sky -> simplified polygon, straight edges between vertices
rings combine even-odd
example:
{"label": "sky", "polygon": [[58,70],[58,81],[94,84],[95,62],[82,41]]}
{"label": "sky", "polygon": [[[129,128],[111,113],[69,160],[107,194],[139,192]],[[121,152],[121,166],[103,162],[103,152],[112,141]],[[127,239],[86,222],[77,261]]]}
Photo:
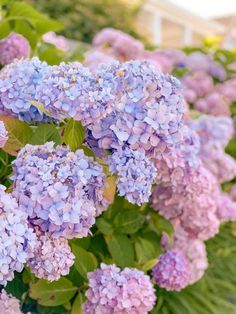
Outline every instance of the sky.
{"label": "sky", "polygon": [[220,16],[224,15],[233,14],[236,16],[236,0],[170,0],[171,2],[183,7],[184,8],[192,12],[205,18],[211,18]]}

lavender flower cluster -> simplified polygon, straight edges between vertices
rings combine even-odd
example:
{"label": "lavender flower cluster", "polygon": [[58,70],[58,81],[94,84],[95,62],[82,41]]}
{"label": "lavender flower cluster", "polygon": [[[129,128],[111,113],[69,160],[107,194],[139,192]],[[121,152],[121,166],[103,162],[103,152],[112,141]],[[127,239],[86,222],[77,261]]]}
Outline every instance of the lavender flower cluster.
{"label": "lavender flower cluster", "polygon": [[151,188],[156,176],[156,170],[154,166],[150,160],[141,152],[132,150],[128,148],[123,149],[119,150],[110,156],[108,157],[109,169],[112,174],[117,173],[118,177],[116,183],[119,191],[119,195],[124,196],[130,202],[139,205],[148,201],[151,194]]}
{"label": "lavender flower cluster", "polygon": [[17,203],[15,198],[12,195],[5,192],[5,187],[0,186],[0,237],[1,241],[0,252],[0,284],[5,285],[14,278],[14,271],[21,272],[28,258],[31,254],[31,252],[34,248],[36,239],[32,229],[28,226],[27,219],[27,214],[20,210]]}
{"label": "lavender flower cluster", "polygon": [[3,110],[2,110],[1,114],[4,114],[7,109],[7,113],[13,116],[17,116],[21,119],[28,122],[32,122],[36,121],[41,122],[46,122],[51,119],[43,113],[39,111],[36,107],[31,104],[31,100],[35,100],[36,89],[38,85],[41,81],[42,77],[47,70],[48,72],[48,65],[44,62],[42,62],[36,57],[30,60],[26,59],[16,60],[11,63],[3,68],[0,72],[0,103]]}
{"label": "lavender flower cluster", "polygon": [[199,156],[205,166],[217,179],[221,183],[232,180],[236,175],[236,161],[232,157],[225,153],[225,148],[229,140],[233,137],[234,129],[233,122],[231,118],[227,117],[217,117],[206,115],[202,116],[198,119],[191,121],[190,125],[199,135],[201,142]]}
{"label": "lavender flower cluster", "polygon": [[17,158],[13,163],[14,194],[19,203],[21,210],[29,215],[31,223],[40,227],[45,232],[49,232],[52,236],[57,237],[61,236],[66,238],[81,237],[87,236],[91,227],[95,222],[95,216],[100,213],[108,205],[103,195],[103,190],[105,187],[105,175],[102,168],[98,163],[94,162],[92,158],[85,156],[82,150],[78,150],[74,153],[68,149],[61,146],[53,147],[53,142],[38,146],[26,145],[19,153]]}
{"label": "lavender flower cluster", "polygon": [[134,269],[126,268],[122,271],[114,265],[109,265],[101,264],[101,267],[93,272],[88,274],[89,282],[89,288],[86,293],[88,300],[83,307],[84,314],[98,313],[109,314],[115,313],[132,314],[147,314],[154,306],[156,299],[153,286],[150,281],[150,278],[141,271]]}
{"label": "lavender flower cluster", "polygon": [[185,257],[181,251],[173,250],[169,250],[165,254],[160,256],[160,258],[158,262],[153,269],[153,273],[152,275],[155,281],[161,288],[165,288],[169,291],[173,290],[175,291],[179,291],[187,285],[189,278],[189,273],[187,261]]}

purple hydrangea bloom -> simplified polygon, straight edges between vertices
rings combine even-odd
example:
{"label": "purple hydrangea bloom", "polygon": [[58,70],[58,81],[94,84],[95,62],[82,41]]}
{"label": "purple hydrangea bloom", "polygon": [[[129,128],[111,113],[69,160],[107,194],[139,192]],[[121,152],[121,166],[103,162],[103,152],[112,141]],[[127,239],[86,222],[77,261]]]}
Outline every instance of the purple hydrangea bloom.
{"label": "purple hydrangea bloom", "polygon": [[53,142],[39,146],[26,145],[19,153],[17,159],[13,162],[14,166],[14,194],[17,198],[21,208],[28,214],[32,223],[40,226],[43,231],[51,233],[54,236],[61,236],[67,238],[80,237],[84,237],[88,235],[90,227],[95,223],[95,216],[99,214],[109,205],[103,195],[103,191],[106,184],[105,177],[102,167],[91,158],[84,155],[84,151],[80,150],[72,152],[67,148],[60,146],[54,149]]}
{"label": "purple hydrangea bloom", "polygon": [[2,290],[0,293],[0,304],[1,314],[22,314],[21,310],[20,309],[20,301],[11,295],[12,294],[7,294],[5,290]]}
{"label": "purple hydrangea bloom", "polygon": [[162,288],[164,288],[169,291],[179,291],[183,289],[186,285],[189,279],[189,272],[188,268],[187,261],[181,251],[173,250],[168,250],[165,254],[160,256],[158,263],[154,266],[153,270],[152,275],[156,283]]}
{"label": "purple hydrangea bloom", "polygon": [[37,239],[35,247],[30,258],[27,262],[32,272],[39,278],[48,279],[46,280],[51,281],[58,280],[62,276],[69,274],[70,268],[74,262],[74,256],[68,244],[68,240],[62,237],[58,238],[54,238],[50,237],[47,233],[43,233],[38,229],[36,228]]}
{"label": "purple hydrangea bloom", "polygon": [[19,209],[18,205],[15,199],[9,194],[4,191],[5,187],[0,186],[0,251],[0,284],[5,285],[14,278],[14,271],[21,272],[29,256],[31,251],[35,244],[35,235],[32,229],[28,227],[27,218],[27,214]]}
{"label": "purple hydrangea bloom", "polygon": [[72,63],[62,63],[58,66],[52,66],[48,72],[44,76],[41,84],[38,88],[36,97],[54,117],[61,119],[67,117],[72,117],[76,120],[80,120],[84,126],[90,123],[95,119],[97,124],[97,119],[100,119],[105,110],[105,106],[103,106],[102,98],[97,94],[99,94],[96,90],[96,82],[95,78],[88,69],[84,67],[78,62],[74,62]]}
{"label": "purple hydrangea bloom", "polygon": [[3,121],[0,121],[0,148],[4,147],[8,139],[8,133],[6,129]]}
{"label": "purple hydrangea bloom", "polygon": [[110,156],[108,158],[109,168],[112,174],[117,174],[119,179],[115,180],[119,191],[119,195],[124,196],[130,202],[139,205],[148,201],[151,194],[151,188],[154,181],[156,177],[156,170],[154,166],[150,160],[141,152],[132,150],[126,147],[124,150],[121,149],[115,152]]}
{"label": "purple hydrangea bloom", "polygon": [[15,59],[18,59],[25,58],[29,57],[30,51],[30,47],[29,43],[27,39],[21,35],[13,32],[9,36],[5,38],[0,41],[0,64],[2,65],[6,65],[10,63]]}
{"label": "purple hydrangea bloom", "polygon": [[51,119],[43,113],[30,103],[30,100],[35,100],[35,95],[37,86],[41,83],[42,76],[48,71],[50,67],[44,62],[41,62],[37,57],[31,59],[17,60],[3,68],[0,73],[0,101],[1,105],[6,109],[11,111],[12,115],[17,116],[21,119],[27,122],[46,122]]}
{"label": "purple hydrangea bloom", "polygon": [[154,147],[162,147],[162,148],[175,146],[181,139],[182,119],[184,111],[184,102],[180,92],[180,84],[177,79],[171,76],[162,74],[156,70],[149,62],[134,61],[123,63],[115,62],[101,68],[97,71],[96,78],[100,85],[99,89],[105,103],[110,103],[110,114],[100,120],[99,125],[96,121],[87,127],[91,130],[94,138],[98,140],[99,146],[106,149],[117,149],[123,146],[128,146],[132,149],[138,149],[151,153]]}
{"label": "purple hydrangea bloom", "polygon": [[83,309],[85,314],[97,313],[108,314],[116,313],[131,314],[146,314],[151,311],[155,303],[156,298],[153,287],[151,283],[150,278],[141,271],[134,269],[126,268],[122,271],[114,265],[109,265],[101,264],[101,268],[94,271],[88,274],[89,282],[89,288],[86,293],[88,300],[84,305]]}

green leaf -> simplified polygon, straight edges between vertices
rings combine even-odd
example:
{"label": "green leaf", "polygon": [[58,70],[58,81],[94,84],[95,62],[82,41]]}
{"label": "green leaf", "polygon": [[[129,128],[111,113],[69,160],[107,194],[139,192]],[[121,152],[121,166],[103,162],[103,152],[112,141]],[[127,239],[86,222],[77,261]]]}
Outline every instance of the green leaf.
{"label": "green leaf", "polygon": [[100,232],[102,232],[104,234],[108,234],[108,235],[113,233],[113,228],[111,224],[106,220],[103,218],[99,218],[96,220],[96,224]]}
{"label": "green leaf", "polygon": [[88,147],[84,145],[83,145],[79,148],[83,149],[85,155],[89,157],[95,157],[95,155],[92,150]]}
{"label": "green leaf", "polygon": [[143,264],[144,264],[156,258],[160,255],[160,239],[156,234],[155,232],[149,232],[145,234],[143,234],[139,237],[137,239],[135,242],[135,250],[138,263]]}
{"label": "green leaf", "polygon": [[73,286],[73,284],[67,279],[62,277],[57,281],[51,282],[51,283],[45,280],[40,280],[35,283],[31,283],[30,286],[30,297],[36,300],[40,305],[49,306],[55,306],[64,304],[68,302],[75,294],[77,290],[77,288]]}
{"label": "green leaf", "polygon": [[36,10],[30,5],[24,2],[15,2],[11,7],[7,20],[17,20],[15,21],[21,20],[26,22],[37,31],[37,33],[41,35],[49,31],[53,31],[59,30],[63,28],[62,24],[55,20],[49,18],[42,14]]}
{"label": "green leaf", "polygon": [[58,130],[56,126],[52,124],[40,124],[42,125],[38,126],[32,137],[30,141],[31,144],[35,145],[39,145],[44,144],[47,142],[53,141],[56,145],[60,145],[61,141],[61,138]]}
{"label": "green leaf", "polygon": [[82,307],[84,300],[83,301],[83,296],[80,292],[75,299],[73,303],[72,310],[71,314],[83,314],[83,310]]}
{"label": "green leaf", "polygon": [[96,258],[92,253],[88,252],[82,248],[72,244],[72,251],[75,256],[75,266],[78,271],[83,278],[87,279],[87,273],[93,271],[96,267],[97,269],[97,262]]}
{"label": "green leaf", "polygon": [[157,257],[156,259],[152,259],[152,260],[146,262],[142,267],[143,271],[146,272],[150,270],[157,264],[158,260]]}
{"label": "green leaf", "polygon": [[11,155],[16,156],[20,148],[21,148],[27,144],[30,140],[33,134],[32,130],[28,124],[15,118],[11,117],[4,116],[0,116],[0,120],[2,120],[3,121],[8,132],[8,140],[3,149],[3,150]]}
{"label": "green leaf", "polygon": [[173,235],[174,230],[172,225],[170,221],[167,220],[160,215],[156,212],[151,212],[150,214],[151,220],[152,221],[150,221],[153,228],[156,232],[161,234],[162,232],[166,232],[169,236]]}
{"label": "green leaf", "polygon": [[108,247],[110,253],[115,262],[118,266],[125,267],[133,266],[134,260],[134,251],[133,246],[130,239],[125,235],[119,234],[113,234],[106,237],[106,240]]}
{"label": "green leaf", "polygon": [[54,46],[49,44],[42,44],[39,49],[38,51],[38,55],[40,59],[40,60],[45,61],[50,65],[58,65],[61,61],[62,63],[63,53]]}
{"label": "green leaf", "polygon": [[116,216],[114,220],[114,225],[116,229],[117,232],[127,234],[132,234],[138,231],[142,226],[145,220],[144,216],[140,214],[137,210],[129,209],[124,209],[123,211],[119,212]]}
{"label": "green leaf", "polygon": [[77,149],[81,147],[82,143],[84,142],[85,136],[85,131],[80,121],[75,121],[74,119],[70,119],[67,124],[64,131],[64,142],[68,145],[69,145],[72,151],[76,151]]}
{"label": "green leaf", "polygon": [[50,117],[53,117],[49,111],[43,106],[45,105],[41,103],[33,100],[29,100],[29,102],[41,112],[45,114]]}
{"label": "green leaf", "polygon": [[7,37],[11,31],[11,29],[9,23],[4,21],[4,20],[0,22],[0,39]]}
{"label": "green leaf", "polygon": [[225,150],[226,150],[226,153],[230,154],[232,156],[236,159],[236,139],[234,138],[230,140]]}

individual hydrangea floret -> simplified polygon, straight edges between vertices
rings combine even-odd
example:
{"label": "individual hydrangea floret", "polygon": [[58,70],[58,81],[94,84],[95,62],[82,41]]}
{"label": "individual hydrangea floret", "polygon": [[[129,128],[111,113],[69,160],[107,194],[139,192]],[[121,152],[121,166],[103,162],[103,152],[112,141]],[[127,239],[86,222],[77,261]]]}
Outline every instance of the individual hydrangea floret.
{"label": "individual hydrangea floret", "polygon": [[72,152],[67,148],[61,146],[53,147],[54,143],[50,142],[39,146],[26,145],[19,153],[17,159],[13,162],[14,168],[14,194],[17,198],[22,210],[28,214],[31,222],[35,225],[39,225],[44,232],[48,232],[55,236],[61,236],[67,238],[80,237],[84,237],[88,235],[90,228],[95,223],[95,216],[103,211],[109,205],[103,195],[103,191],[106,185],[105,175],[101,166],[90,157],[85,156],[83,150],[79,150]]}
{"label": "individual hydrangea floret", "polygon": [[117,188],[118,186],[119,195],[124,196],[129,202],[134,203],[139,205],[148,201],[151,194],[151,188],[156,176],[156,170],[154,166],[150,160],[141,152],[132,150],[126,147],[124,150],[121,149],[114,153],[110,156],[108,158],[109,167],[112,174],[118,174],[118,179],[116,180]]}
{"label": "individual hydrangea floret", "polygon": [[19,300],[12,296],[11,294],[7,294],[5,290],[2,290],[0,293],[0,304],[1,314],[23,314],[20,309],[20,304]]}
{"label": "individual hydrangea floret", "polygon": [[36,228],[37,239],[36,244],[31,257],[27,262],[32,272],[39,278],[45,279],[51,281],[58,280],[61,276],[65,276],[69,273],[70,269],[74,262],[74,256],[68,244],[68,240],[62,237],[58,238],[54,238],[50,237],[47,233],[43,233],[38,229]]}
{"label": "individual hydrangea floret", "polygon": [[36,107],[31,104],[31,100],[35,101],[36,88],[41,82],[43,75],[48,71],[50,67],[46,63],[41,61],[37,57],[30,59],[26,59],[16,60],[2,69],[0,73],[0,102],[2,106],[6,109],[11,111],[13,115],[17,116],[21,119],[27,122],[46,122],[51,119],[43,113],[39,111]]}
{"label": "individual hydrangea floret", "polygon": [[179,291],[183,289],[186,285],[189,279],[189,272],[186,258],[184,256],[180,251],[174,250],[168,250],[165,254],[160,256],[158,263],[154,266],[153,270],[152,275],[156,283],[162,288],[164,288],[169,291]]}
{"label": "individual hydrangea floret", "polygon": [[110,104],[110,109],[111,113],[99,121],[88,126],[91,131],[94,138],[98,140],[99,146],[106,149],[117,149],[124,146],[128,146],[132,149],[138,149],[146,152],[151,153],[154,148],[159,147],[163,149],[174,146],[181,141],[182,120],[184,111],[184,103],[183,98],[180,92],[180,84],[178,80],[169,75],[165,75],[157,71],[150,63],[143,61],[130,61],[132,62],[121,63],[115,62],[101,68],[97,71],[96,78],[99,83],[100,94],[103,95],[103,101]]}
{"label": "individual hydrangea floret", "polygon": [[8,133],[6,129],[3,121],[0,121],[0,148],[4,147],[8,139]]}
{"label": "individual hydrangea floret", "polygon": [[35,244],[35,235],[32,229],[28,227],[27,218],[27,214],[19,209],[18,205],[15,199],[9,194],[4,191],[5,187],[0,186],[0,253],[0,284],[5,285],[14,278],[14,271],[21,272]]}
{"label": "individual hydrangea floret", "polygon": [[21,35],[13,32],[9,36],[5,38],[0,41],[0,64],[2,65],[6,65],[10,63],[15,59],[18,59],[25,58],[29,57],[30,51],[30,47],[29,43],[27,39]]}
{"label": "individual hydrangea floret", "polygon": [[102,99],[98,97],[98,93],[96,90],[96,81],[94,77],[88,69],[84,67],[78,62],[67,63],[62,62],[59,66],[52,66],[48,72],[44,76],[41,84],[38,88],[36,97],[54,117],[61,119],[67,117],[71,117],[82,122],[83,126],[93,122],[93,118],[97,122],[101,117],[105,110],[105,106],[103,104]]}
{"label": "individual hydrangea floret", "polygon": [[114,265],[109,265],[101,264],[101,268],[94,271],[88,274],[89,284],[89,288],[86,293],[88,300],[83,306],[84,314],[99,313],[110,314],[116,313],[131,314],[146,314],[151,311],[155,303],[156,298],[153,287],[151,283],[150,278],[141,271],[134,269],[126,268],[122,271]]}

